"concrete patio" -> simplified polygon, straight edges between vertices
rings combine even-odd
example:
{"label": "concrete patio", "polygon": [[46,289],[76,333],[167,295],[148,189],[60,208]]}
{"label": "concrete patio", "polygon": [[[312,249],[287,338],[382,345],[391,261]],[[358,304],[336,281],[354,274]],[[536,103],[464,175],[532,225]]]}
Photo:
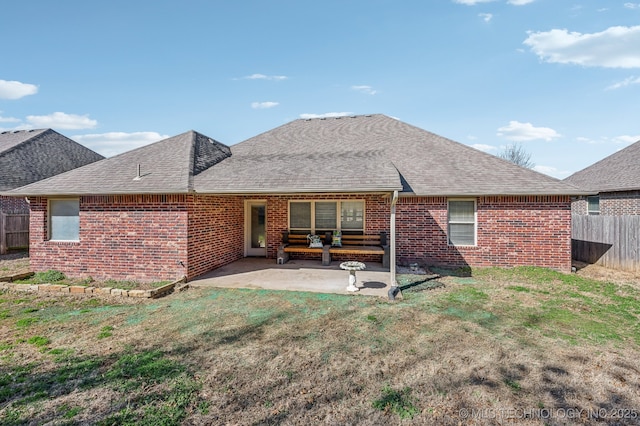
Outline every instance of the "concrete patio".
{"label": "concrete patio", "polygon": [[340,268],[340,261],[334,261],[328,266],[322,266],[320,261],[308,260],[291,260],[285,264],[276,264],[274,259],[254,258],[245,258],[212,271],[189,282],[191,287],[213,287],[281,290],[347,294],[357,294],[382,297],[387,298],[390,287],[390,274],[388,269],[383,268],[381,263],[370,262],[366,264],[366,270],[356,272],[358,292],[347,292],[349,272]]}

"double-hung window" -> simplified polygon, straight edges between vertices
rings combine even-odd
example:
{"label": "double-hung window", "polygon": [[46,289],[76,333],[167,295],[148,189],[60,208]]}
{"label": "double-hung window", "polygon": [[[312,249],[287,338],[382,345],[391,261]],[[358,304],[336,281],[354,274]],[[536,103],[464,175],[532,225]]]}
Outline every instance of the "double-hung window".
{"label": "double-hung window", "polygon": [[49,202],[49,239],[56,241],[79,241],[79,199],[51,199]]}
{"label": "double-hung window", "polygon": [[340,230],[351,233],[358,234],[362,234],[364,230],[364,201],[290,201],[289,206],[289,228],[290,232],[298,234],[316,234],[320,235],[329,231]]}
{"label": "double-hung window", "polygon": [[600,209],[599,196],[588,196],[587,199],[587,204],[588,214],[591,215],[599,215],[600,213]]}
{"label": "double-hung window", "polygon": [[472,246],[476,245],[476,205],[474,200],[448,200],[448,239],[449,245],[458,246]]}

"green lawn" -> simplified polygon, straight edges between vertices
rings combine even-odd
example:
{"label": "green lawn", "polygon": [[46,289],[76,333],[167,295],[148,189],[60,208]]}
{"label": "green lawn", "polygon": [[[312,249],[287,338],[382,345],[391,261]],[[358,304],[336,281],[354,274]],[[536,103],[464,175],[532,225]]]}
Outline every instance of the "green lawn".
{"label": "green lawn", "polygon": [[157,300],[97,299],[10,293],[0,293],[0,423],[5,424],[233,424],[468,424],[493,424],[498,421],[531,424],[611,423],[636,424],[640,423],[640,297],[639,284],[612,284],[535,268],[507,269],[486,269],[407,287],[403,299],[395,302],[362,296],[232,289],[193,289]]}

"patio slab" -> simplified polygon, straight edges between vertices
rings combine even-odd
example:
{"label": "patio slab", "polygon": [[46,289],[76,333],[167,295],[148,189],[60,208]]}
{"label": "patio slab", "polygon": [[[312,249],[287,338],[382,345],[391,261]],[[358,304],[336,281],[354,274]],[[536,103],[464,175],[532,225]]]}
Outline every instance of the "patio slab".
{"label": "patio slab", "polygon": [[347,291],[349,272],[339,268],[340,261],[334,261],[328,266],[322,266],[319,261],[307,260],[291,260],[285,264],[276,264],[274,259],[254,258],[245,258],[207,273],[190,281],[189,285],[193,287],[214,287],[302,291],[326,293],[351,294],[360,294],[387,298],[390,287],[390,274],[388,269],[383,268],[381,263],[370,262],[366,263],[367,269],[356,273],[358,292],[351,292]]}

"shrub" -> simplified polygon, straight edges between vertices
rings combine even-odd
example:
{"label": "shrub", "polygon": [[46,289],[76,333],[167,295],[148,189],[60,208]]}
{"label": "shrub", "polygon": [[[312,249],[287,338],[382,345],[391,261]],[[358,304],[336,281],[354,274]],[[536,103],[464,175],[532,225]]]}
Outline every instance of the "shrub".
{"label": "shrub", "polygon": [[55,270],[48,270],[48,271],[36,273],[31,280],[36,284],[40,284],[51,283],[61,281],[66,279],[66,276],[62,272]]}

